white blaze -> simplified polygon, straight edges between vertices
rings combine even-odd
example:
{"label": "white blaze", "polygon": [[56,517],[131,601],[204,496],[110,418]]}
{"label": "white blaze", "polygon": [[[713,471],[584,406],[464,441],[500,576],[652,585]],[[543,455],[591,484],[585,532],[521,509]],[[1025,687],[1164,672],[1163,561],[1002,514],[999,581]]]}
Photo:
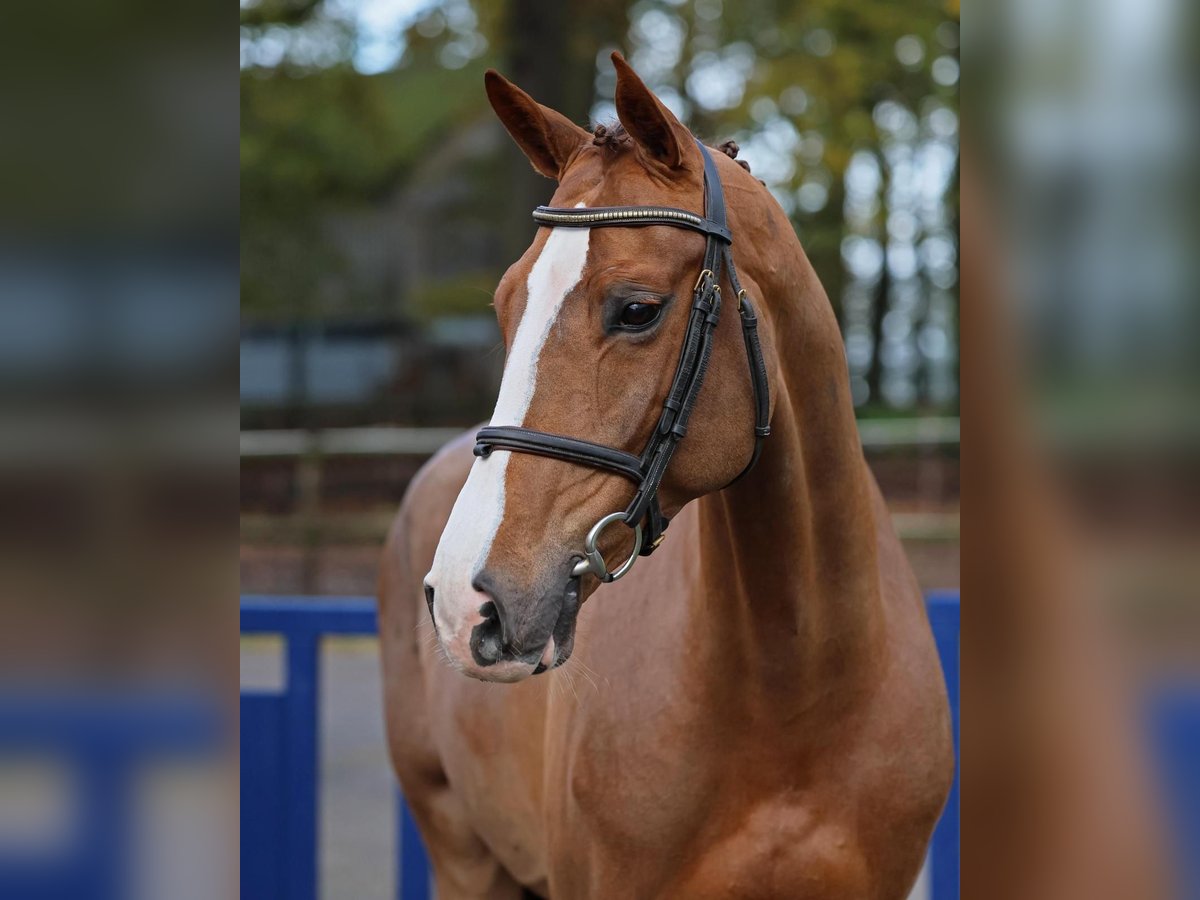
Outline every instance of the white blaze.
{"label": "white blaze", "polygon": [[[441,641],[454,661],[471,660],[468,642],[471,630],[481,619],[478,610],[488,598],[470,585],[483,566],[504,515],[506,470],[512,452],[498,449],[485,458],[477,458],[456,501],[442,535],[426,582],[435,589],[434,615]],[[586,260],[590,231],[585,228],[553,228],[528,277],[526,305],[507,357],[497,402],[490,425],[522,425],[535,391],[539,357],[564,300],[580,280]]]}

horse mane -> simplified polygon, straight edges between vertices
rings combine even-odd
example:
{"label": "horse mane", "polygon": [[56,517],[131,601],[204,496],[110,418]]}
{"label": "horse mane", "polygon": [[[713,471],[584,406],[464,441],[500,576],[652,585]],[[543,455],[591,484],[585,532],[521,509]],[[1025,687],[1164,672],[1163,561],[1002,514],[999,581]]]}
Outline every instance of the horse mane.
{"label": "horse mane", "polygon": [[617,151],[632,145],[632,139],[622,124],[618,121],[612,121],[605,123],[596,123],[593,128],[593,145],[600,147],[606,147],[613,151]]}
{"label": "horse mane", "polygon": [[[632,139],[622,124],[617,120],[604,123],[596,123],[593,128],[593,145],[600,147],[605,147],[615,152],[622,150],[632,145]],[[714,148],[728,156],[749,173],[751,172],[749,162],[737,159],[740,148],[734,140],[727,140]]]}

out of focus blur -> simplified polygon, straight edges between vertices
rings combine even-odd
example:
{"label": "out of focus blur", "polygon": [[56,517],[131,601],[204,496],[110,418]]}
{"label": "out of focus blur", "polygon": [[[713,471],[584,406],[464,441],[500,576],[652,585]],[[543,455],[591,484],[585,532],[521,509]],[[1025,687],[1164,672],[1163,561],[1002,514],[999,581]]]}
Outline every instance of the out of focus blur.
{"label": "out of focus blur", "polygon": [[226,896],[235,882],[236,774],[232,751],[236,729],[236,561],[237,108],[232,10],[224,18],[187,2],[160,8],[78,3],[9,6],[0,29],[0,336],[0,897],[81,898]]}
{"label": "out of focus blur", "polygon": [[963,372],[969,525],[963,548],[963,886],[971,897],[1194,897],[1200,889],[1200,511],[1197,338],[1197,139],[1194,4],[1167,0],[1111,0],[1083,5],[1020,1],[979,10],[962,35],[968,85],[962,176]]}

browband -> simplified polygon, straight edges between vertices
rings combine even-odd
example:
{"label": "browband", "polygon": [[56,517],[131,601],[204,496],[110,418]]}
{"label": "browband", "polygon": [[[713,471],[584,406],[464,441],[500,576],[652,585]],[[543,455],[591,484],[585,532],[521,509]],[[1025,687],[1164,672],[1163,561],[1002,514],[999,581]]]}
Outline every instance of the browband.
{"label": "browband", "polygon": [[703,267],[693,290],[693,300],[679,360],[655,430],[640,456],[592,442],[516,426],[487,426],[478,431],[474,454],[486,458],[495,448],[538,455],[601,469],[623,476],[638,485],[634,496],[624,513],[604,518],[588,537],[589,556],[595,555],[600,570],[591,569],[602,582],[611,581],[627,572],[632,559],[613,574],[595,552],[595,538],[605,522],[619,515],[626,525],[637,530],[645,522],[646,540],[641,543],[640,555],[650,555],[661,542],[669,522],[658,505],[658,491],[676,447],[687,433],[688,423],[706,375],[720,312],[722,266],[736,297],[753,390],[755,414],[755,442],[751,458],[734,482],[743,477],[758,461],[763,439],[769,435],[769,385],[757,330],[757,315],[737,276],[731,252],[732,236],[726,224],[726,211],[720,179],[707,148],[697,141],[704,163],[704,216],[671,207],[641,206],[564,208],[538,206],[533,213],[534,222],[547,227],[631,227],[662,225],[693,230],[706,236],[706,246]]}
{"label": "browband", "polygon": [[593,228],[610,226],[629,227],[663,225],[685,228],[716,238],[728,244],[732,243],[732,236],[727,227],[687,211],[671,207],[632,206],[570,208],[539,206],[533,212],[533,219],[537,224],[552,227],[560,226]]}

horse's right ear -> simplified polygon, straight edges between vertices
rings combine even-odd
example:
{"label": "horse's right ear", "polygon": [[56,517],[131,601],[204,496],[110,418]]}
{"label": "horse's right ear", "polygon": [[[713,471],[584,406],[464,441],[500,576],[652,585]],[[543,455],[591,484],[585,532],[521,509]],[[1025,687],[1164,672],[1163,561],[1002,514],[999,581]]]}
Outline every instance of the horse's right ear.
{"label": "horse's right ear", "polygon": [[540,174],[558,181],[576,151],[591,139],[592,135],[556,111],[540,104],[493,69],[489,69],[485,74],[485,88],[490,102],[499,119],[515,142]]}

